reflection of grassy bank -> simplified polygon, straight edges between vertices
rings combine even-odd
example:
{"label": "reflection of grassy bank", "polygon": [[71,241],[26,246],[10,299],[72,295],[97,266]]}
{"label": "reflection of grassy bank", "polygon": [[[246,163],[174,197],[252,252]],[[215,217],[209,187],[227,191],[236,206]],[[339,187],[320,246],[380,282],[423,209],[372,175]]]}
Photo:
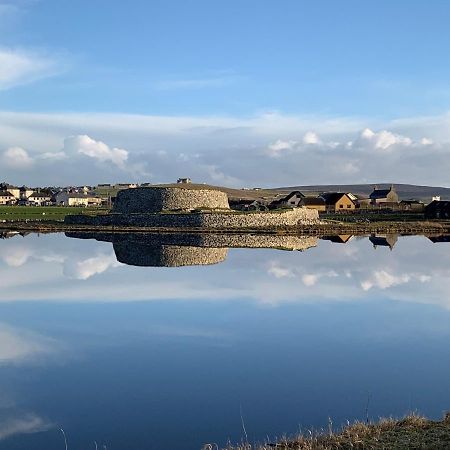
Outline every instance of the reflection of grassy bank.
{"label": "reflection of grassy bank", "polygon": [[281,450],[347,450],[364,449],[383,450],[394,449],[398,450],[421,449],[450,449],[450,413],[448,413],[442,421],[432,421],[416,415],[410,415],[401,420],[383,419],[375,423],[366,424],[359,422],[348,426],[338,432],[307,433],[290,439],[283,439],[275,443],[256,445],[244,444],[226,447],[226,450],[267,450],[275,448]]}

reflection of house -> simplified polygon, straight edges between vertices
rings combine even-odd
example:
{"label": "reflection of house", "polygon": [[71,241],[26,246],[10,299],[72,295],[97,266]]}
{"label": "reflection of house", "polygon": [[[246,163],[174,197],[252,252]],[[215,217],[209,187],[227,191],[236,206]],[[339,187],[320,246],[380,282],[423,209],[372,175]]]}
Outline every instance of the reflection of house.
{"label": "reflection of house", "polygon": [[64,206],[100,206],[102,201],[100,197],[95,196],[86,194],[78,193],[70,193],[63,191],[56,194],[56,204]]}
{"label": "reflection of house", "polygon": [[338,212],[346,212],[354,210],[356,207],[355,203],[347,193],[331,192],[329,193],[324,193],[320,196],[324,199],[326,206],[326,211],[331,213]]}
{"label": "reflection of house", "polygon": [[398,204],[399,198],[393,185],[388,189],[379,189],[375,186],[374,191],[369,195],[372,205],[384,205],[388,206],[388,204]]}
{"label": "reflection of house", "polygon": [[296,207],[300,206],[300,202],[304,199],[305,196],[299,191],[293,191],[287,195],[278,199],[273,201],[270,206],[273,209],[281,208],[286,207]]}
{"label": "reflection of house", "polygon": [[388,247],[392,250],[396,243],[398,239],[398,234],[387,234],[383,235],[373,235],[369,236],[369,239],[375,249],[379,246],[383,246]]}
{"label": "reflection of house", "polygon": [[450,219],[450,201],[438,201],[433,201],[425,207],[425,217],[429,219]]}
{"label": "reflection of house", "polygon": [[11,205],[16,203],[17,199],[8,191],[0,191],[0,205]]}
{"label": "reflection of house", "polygon": [[330,241],[334,243],[340,243],[344,244],[350,241],[353,237],[353,235],[334,235],[330,236],[325,236],[321,237],[322,240],[326,240]]}
{"label": "reflection of house", "polygon": [[33,192],[27,199],[28,202],[36,206],[43,206],[48,205],[51,203],[51,199],[50,195],[40,192]]}
{"label": "reflection of house", "polygon": [[450,235],[441,235],[437,236],[429,236],[428,239],[434,243],[450,243]]}

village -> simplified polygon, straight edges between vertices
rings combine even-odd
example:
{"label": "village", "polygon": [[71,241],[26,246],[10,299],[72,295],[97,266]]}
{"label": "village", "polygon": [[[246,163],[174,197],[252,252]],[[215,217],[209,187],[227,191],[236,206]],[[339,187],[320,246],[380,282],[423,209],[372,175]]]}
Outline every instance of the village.
{"label": "village", "polygon": [[[322,218],[335,215],[342,218],[353,216],[361,216],[368,217],[375,214],[408,214],[421,215],[427,219],[450,219],[450,199],[441,199],[440,195],[431,196],[428,202],[423,199],[411,198],[400,198],[394,184],[387,186],[373,186],[373,191],[368,195],[363,195],[359,193],[332,191],[319,192],[294,190],[289,192],[281,189],[263,189],[259,188],[245,189],[231,189],[214,187],[227,193],[230,209],[238,211],[265,211],[285,209],[303,208],[316,210]],[[7,206],[50,207],[50,206],[98,208],[111,209],[114,205],[118,193],[124,190],[154,186],[149,183],[138,184],[134,183],[100,184],[95,186],[39,187],[31,188],[24,186],[18,187],[3,181],[0,185],[0,205]],[[190,178],[179,178],[176,183],[156,186],[171,186],[182,185],[186,187],[193,184]]]}

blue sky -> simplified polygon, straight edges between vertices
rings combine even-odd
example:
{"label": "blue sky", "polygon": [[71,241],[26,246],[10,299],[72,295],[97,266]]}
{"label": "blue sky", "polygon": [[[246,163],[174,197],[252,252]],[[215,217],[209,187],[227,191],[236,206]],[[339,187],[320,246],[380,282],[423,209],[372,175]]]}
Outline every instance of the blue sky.
{"label": "blue sky", "polygon": [[[159,180],[153,170],[141,168],[159,152],[195,157],[224,175],[222,181],[228,184],[258,183],[256,177],[247,177],[223,167],[219,155],[237,148],[249,154],[259,149],[258,157],[275,142],[303,142],[305,133],[322,131],[320,142],[345,144],[356,140],[366,127],[377,132],[387,131],[419,142],[423,137],[440,145],[446,145],[450,96],[450,63],[447,57],[450,49],[450,4],[443,1],[253,1],[123,1],[0,0],[0,107],[5,127],[16,132],[0,140],[0,152],[20,146],[32,158],[43,152],[62,153],[64,138],[73,135],[85,135],[112,148],[123,146],[141,170],[120,174],[101,168],[85,182],[92,182],[99,176]],[[283,130],[253,140],[247,135],[213,147],[206,156],[201,148],[211,146],[211,142],[196,134],[177,146],[172,143],[173,137],[186,129],[225,128],[228,135],[238,129],[258,129],[247,120],[257,120],[268,115],[283,119]],[[147,125],[132,138],[112,132],[107,115],[148,118],[189,118],[193,123],[180,129],[177,122],[167,126],[167,140],[152,134],[141,137],[148,129]],[[366,163],[360,160],[357,177],[355,170],[343,181],[402,181],[430,183],[424,172],[421,180],[408,179],[407,173],[366,173],[361,169]],[[340,181],[330,175],[305,173],[289,174],[288,183]],[[18,163],[0,175],[26,181],[30,174],[17,173]],[[268,185],[286,180],[279,174],[261,179]],[[104,126],[92,123],[92,115],[105,114]],[[340,130],[322,128],[327,121],[342,124]],[[208,171],[199,171],[199,178],[216,183]],[[54,122],[72,118],[63,132]],[[161,172],[158,165],[157,172],[161,178],[175,176],[172,172]],[[49,114],[56,118],[50,126],[42,117]],[[449,185],[443,173],[434,181]],[[41,140],[44,130],[49,133],[48,141]],[[356,158],[345,154],[347,165]],[[69,173],[70,182],[82,181]],[[34,173],[33,182],[42,182]],[[138,154],[149,156],[145,162]],[[55,126],[61,132],[53,136]],[[223,119],[233,122],[224,126]],[[32,131],[29,114],[33,115]],[[288,157],[287,167],[294,162]]]}

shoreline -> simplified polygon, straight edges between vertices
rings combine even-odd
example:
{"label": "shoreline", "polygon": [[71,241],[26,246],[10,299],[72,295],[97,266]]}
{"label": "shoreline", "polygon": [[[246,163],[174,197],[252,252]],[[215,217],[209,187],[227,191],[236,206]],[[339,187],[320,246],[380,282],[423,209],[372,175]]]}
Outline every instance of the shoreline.
{"label": "shoreline", "polygon": [[[355,449],[380,450],[393,449],[398,450],[421,449],[433,449],[437,450],[450,448],[450,413],[446,413],[442,420],[436,421],[415,414],[411,414],[399,420],[382,418],[375,422],[357,422],[348,425],[337,431],[332,431],[332,422],[326,431],[304,433],[291,438],[283,438],[275,442],[270,442],[263,444],[252,444],[245,442],[235,445],[230,445],[221,450],[267,450],[271,449],[290,450],[347,450]],[[202,450],[211,450],[216,447],[206,443]]]}
{"label": "shoreline", "polygon": [[255,234],[279,234],[317,236],[351,234],[355,235],[379,233],[416,234],[432,234],[437,235],[450,234],[450,221],[414,221],[410,222],[380,221],[367,223],[345,222],[325,222],[314,224],[283,227],[239,228],[170,227],[152,227],[107,225],[69,224],[57,221],[17,221],[0,223],[0,231],[36,232],[41,233],[73,232],[144,233],[197,233],[202,234],[217,233],[240,234],[244,233]]}

